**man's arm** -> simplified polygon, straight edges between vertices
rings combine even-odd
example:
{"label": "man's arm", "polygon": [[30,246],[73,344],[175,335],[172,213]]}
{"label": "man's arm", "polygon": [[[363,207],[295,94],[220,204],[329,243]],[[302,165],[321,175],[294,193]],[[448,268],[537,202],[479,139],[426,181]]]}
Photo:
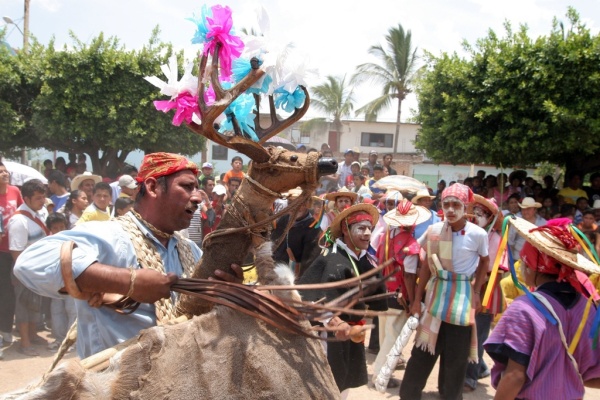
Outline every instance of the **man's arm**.
{"label": "man's arm", "polygon": [[524,384],[526,379],[526,367],[510,359],[509,359],[507,367],[499,383],[494,399],[499,400],[509,399],[512,400],[516,398]]}
{"label": "man's arm", "polygon": [[487,279],[487,273],[489,265],[489,255],[484,257],[480,257],[479,265],[478,265],[475,276],[475,279],[473,283],[473,306],[478,313],[481,309],[481,288]]}
{"label": "man's arm", "polygon": [[426,286],[431,276],[431,272],[429,268],[427,259],[426,257],[420,268],[418,277],[419,279],[414,298],[414,302],[410,306],[410,311],[411,315],[421,314],[421,303]]}

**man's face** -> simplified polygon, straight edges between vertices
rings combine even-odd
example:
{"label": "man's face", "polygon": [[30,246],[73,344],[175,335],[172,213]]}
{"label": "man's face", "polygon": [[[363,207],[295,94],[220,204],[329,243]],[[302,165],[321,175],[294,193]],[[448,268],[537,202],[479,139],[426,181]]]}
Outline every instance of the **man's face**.
{"label": "man's face", "polygon": [[189,170],[183,170],[171,175],[167,176],[167,190],[165,191],[161,185],[157,185],[157,193],[158,209],[162,210],[161,229],[167,232],[177,231],[188,227],[201,200],[200,194],[198,190],[198,182],[194,173]]}
{"label": "man's face", "polygon": [[354,176],[353,178],[353,182],[355,186],[355,187],[359,188],[362,184],[362,178],[359,176]]}
{"label": "man's face", "polygon": [[369,157],[369,161],[371,164],[375,164],[377,160],[378,156],[377,154],[370,154]]}
{"label": "man's face", "polygon": [[534,207],[530,207],[528,208],[522,208],[521,210],[521,214],[524,219],[529,220],[534,220],[536,216],[536,211],[538,210]]}
{"label": "man's face", "polygon": [[209,195],[211,194],[214,188],[215,184],[216,183],[212,180],[211,180],[206,181],[205,189],[204,187],[206,193]]}
{"label": "man's face", "polygon": [[591,228],[595,222],[595,218],[593,214],[586,214],[583,216],[582,225],[587,228]]}
{"label": "man's face", "polygon": [[345,225],[345,222],[342,222],[342,231],[344,235],[344,242],[352,249],[356,247],[362,250],[367,250],[369,246],[370,242],[371,235],[373,227],[370,221],[362,221],[351,225],[349,231]]}
{"label": "man's face", "polygon": [[376,181],[380,179],[384,176],[384,171],[378,169],[373,171],[373,177]]}
{"label": "man's face", "polygon": [[423,206],[424,207],[428,209],[430,209],[431,205],[432,205],[433,201],[430,197],[424,197],[417,200],[417,205]]}
{"label": "man's face", "polygon": [[384,165],[386,165],[386,166],[391,164],[392,158],[391,156],[385,156],[383,159]]}
{"label": "man's face", "polygon": [[237,171],[241,171],[242,169],[243,164],[242,161],[237,160],[232,162],[232,166],[233,170]]}
{"label": "man's face", "polygon": [[589,204],[587,199],[583,198],[583,199],[578,200],[576,204],[576,207],[581,211],[586,210],[584,209],[588,208]]}
{"label": "man's face", "polygon": [[7,170],[5,166],[0,166],[0,185],[5,185],[9,184],[10,178],[10,174]]}
{"label": "man's face", "polygon": [[351,152],[344,154],[345,165],[350,165],[354,160],[354,154]]}
{"label": "man's face", "polygon": [[24,197],[23,199],[27,206],[36,212],[40,210],[44,207],[46,196],[45,198],[45,193],[41,192],[35,192],[32,197]]}
{"label": "man's face", "polygon": [[473,211],[476,218],[476,224],[481,227],[484,228],[486,227],[490,216],[486,209],[480,206],[475,206]]}
{"label": "man's face", "polygon": [[599,189],[600,187],[600,177],[595,177],[591,182],[591,187],[595,189]]}
{"label": "man's face", "polygon": [[574,175],[569,182],[569,186],[573,189],[576,189],[580,187],[581,185],[581,177],[578,175]]}
{"label": "man's face", "polygon": [[238,180],[230,179],[228,184],[230,193],[233,193],[237,191],[240,185],[240,183]]}
{"label": "man's face", "polygon": [[93,179],[86,179],[81,182],[79,186],[79,190],[83,190],[87,194],[88,198],[92,198],[93,194],[93,190],[95,185],[95,183]]}
{"label": "man's face", "polygon": [[202,168],[202,174],[205,176],[211,176],[213,172],[213,169],[211,168],[206,167]]}
{"label": "man's face", "polygon": [[396,201],[393,199],[388,199],[385,204],[386,208],[386,209],[388,212],[394,209],[396,205]]}
{"label": "man's face", "polygon": [[351,206],[352,205],[352,201],[350,197],[342,196],[338,197],[337,196],[335,203],[337,210],[341,211]]}
{"label": "man's face", "polygon": [[445,219],[451,224],[460,221],[464,217],[465,207],[463,203],[456,197],[452,196],[448,196],[442,200],[442,207]]}
{"label": "man's face", "polygon": [[370,172],[368,168],[362,168],[361,170],[361,174],[366,177],[368,177],[370,174]]}
{"label": "man's face", "polygon": [[106,209],[109,205],[111,201],[111,192],[107,190],[96,190],[96,191],[93,195],[93,202],[96,206],[98,208],[102,210],[106,210]]}
{"label": "man's face", "polygon": [[135,197],[137,194],[138,190],[137,186],[135,189],[131,189],[127,187],[121,187],[121,191],[126,194],[132,198],[136,198]]}

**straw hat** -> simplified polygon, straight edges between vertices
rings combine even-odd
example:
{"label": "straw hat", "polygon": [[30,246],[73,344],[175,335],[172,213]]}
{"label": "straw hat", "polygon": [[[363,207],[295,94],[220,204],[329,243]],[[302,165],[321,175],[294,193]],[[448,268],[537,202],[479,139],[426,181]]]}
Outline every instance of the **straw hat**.
{"label": "straw hat", "polygon": [[391,226],[410,226],[417,225],[428,220],[431,216],[431,212],[424,207],[416,205],[405,199],[400,202],[396,208],[386,213],[383,218],[386,223]]}
{"label": "straw hat", "polygon": [[82,174],[78,175],[72,180],[71,185],[71,190],[77,190],[79,189],[79,185],[84,181],[90,179],[94,181],[94,185],[102,181],[102,177],[98,175],[92,174],[91,172],[87,171]]}
{"label": "straw hat", "polygon": [[560,241],[544,231],[537,231],[531,232],[529,231],[538,227],[522,218],[508,218],[512,225],[522,237],[540,251],[546,254],[563,264],[588,274],[600,274],[600,267],[587,259],[581,254],[568,251]]}
{"label": "straw hat", "polygon": [[360,203],[347,208],[338,214],[333,220],[329,228],[332,238],[336,239],[340,237],[342,232],[341,225],[342,221],[346,218],[351,214],[361,211],[366,212],[370,214],[373,220],[373,227],[377,224],[379,217],[379,213],[376,207],[370,204]]}
{"label": "straw hat", "polygon": [[492,219],[496,214],[496,221],[492,229],[501,230],[503,221],[503,214],[496,205],[495,201],[491,201],[480,195],[474,194],[474,203],[472,203],[473,208],[476,205],[480,205],[487,209],[491,213]]}
{"label": "straw hat", "polygon": [[422,198],[436,199],[435,198],[436,196],[431,196],[428,190],[425,190],[421,189],[423,190],[418,190],[415,195],[411,200],[413,204],[417,204],[417,201]]}
{"label": "straw hat", "polygon": [[355,203],[359,194],[352,192],[346,188],[345,187],[336,192],[329,193],[325,195],[325,199],[331,201],[335,202],[335,200],[339,197],[348,197],[350,198],[352,203]]}
{"label": "straw hat", "polygon": [[520,209],[529,208],[535,207],[533,208],[541,208],[542,206],[542,204],[538,202],[536,202],[533,198],[529,197],[525,197],[519,205]]}

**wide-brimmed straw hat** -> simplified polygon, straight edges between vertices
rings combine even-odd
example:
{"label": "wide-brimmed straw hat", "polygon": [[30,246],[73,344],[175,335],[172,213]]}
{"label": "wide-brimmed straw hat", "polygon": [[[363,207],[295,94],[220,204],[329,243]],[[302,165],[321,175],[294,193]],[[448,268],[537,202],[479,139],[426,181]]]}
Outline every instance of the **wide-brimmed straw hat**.
{"label": "wide-brimmed straw hat", "polygon": [[429,191],[427,190],[419,190],[411,200],[413,204],[417,204],[417,201],[422,198],[424,198],[435,199],[436,196],[430,195]]}
{"label": "wide-brimmed straw hat", "polygon": [[580,253],[568,251],[564,245],[550,234],[543,231],[537,231],[529,232],[538,227],[522,218],[509,218],[511,224],[523,238],[541,252],[553,258],[560,263],[588,274],[600,274],[600,267],[589,260]]}
{"label": "wide-brimmed straw hat", "polygon": [[523,209],[524,208],[541,208],[542,206],[542,204],[538,202],[536,202],[533,198],[529,197],[525,197],[519,204],[519,207]]}
{"label": "wide-brimmed straw hat", "polygon": [[475,193],[473,197],[474,202],[472,204],[472,208],[476,205],[480,205],[487,209],[493,217],[496,216],[496,220],[492,229],[501,230],[503,221],[503,215],[493,199],[491,200]]}
{"label": "wide-brimmed straw hat", "polygon": [[331,201],[335,201],[339,197],[348,197],[350,198],[352,203],[355,203],[359,194],[352,192],[346,188],[345,187],[336,192],[329,193],[325,195],[325,199]]}
{"label": "wide-brimmed straw hat", "polygon": [[94,184],[98,183],[102,181],[102,177],[98,175],[93,174],[87,171],[82,174],[78,175],[72,180],[71,185],[71,190],[75,190],[79,189],[79,185],[84,181],[90,179],[94,181]]}
{"label": "wide-brimmed straw hat", "polygon": [[379,217],[379,213],[376,207],[370,204],[360,203],[347,208],[338,214],[333,220],[329,228],[332,238],[335,239],[340,238],[342,231],[341,225],[342,221],[350,215],[357,212],[362,211],[366,212],[370,214],[373,220],[373,227],[377,224]]}
{"label": "wide-brimmed straw hat", "polygon": [[424,207],[416,205],[406,199],[404,199],[398,204],[396,208],[386,213],[383,218],[386,223],[391,226],[410,226],[417,225],[428,220],[431,216],[431,212]]}

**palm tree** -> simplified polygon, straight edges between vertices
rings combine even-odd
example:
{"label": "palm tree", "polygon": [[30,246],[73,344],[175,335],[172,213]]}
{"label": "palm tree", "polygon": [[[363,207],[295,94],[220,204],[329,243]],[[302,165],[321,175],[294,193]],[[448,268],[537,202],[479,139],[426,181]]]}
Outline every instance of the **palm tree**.
{"label": "palm tree", "polygon": [[364,114],[367,121],[375,121],[379,112],[390,106],[393,100],[397,99],[397,116],[394,143],[394,152],[397,152],[401,119],[401,103],[411,91],[411,85],[416,65],[416,55],[417,49],[412,50],[410,29],[406,33],[400,23],[398,26],[390,28],[386,36],[387,50],[380,45],[369,47],[369,53],[380,59],[382,65],[375,63],[366,63],[359,65],[350,83],[359,84],[368,80],[382,85],[382,95],[357,110],[356,115]]}
{"label": "palm tree", "polygon": [[[325,82],[312,88],[311,106],[333,118],[332,124],[334,129],[339,135],[342,130],[342,124],[341,119],[350,115],[354,108],[353,88],[346,84],[346,76],[341,78],[328,75]],[[326,118],[315,118],[304,122],[301,126],[301,130],[306,133],[318,126],[323,126],[326,122]]]}

